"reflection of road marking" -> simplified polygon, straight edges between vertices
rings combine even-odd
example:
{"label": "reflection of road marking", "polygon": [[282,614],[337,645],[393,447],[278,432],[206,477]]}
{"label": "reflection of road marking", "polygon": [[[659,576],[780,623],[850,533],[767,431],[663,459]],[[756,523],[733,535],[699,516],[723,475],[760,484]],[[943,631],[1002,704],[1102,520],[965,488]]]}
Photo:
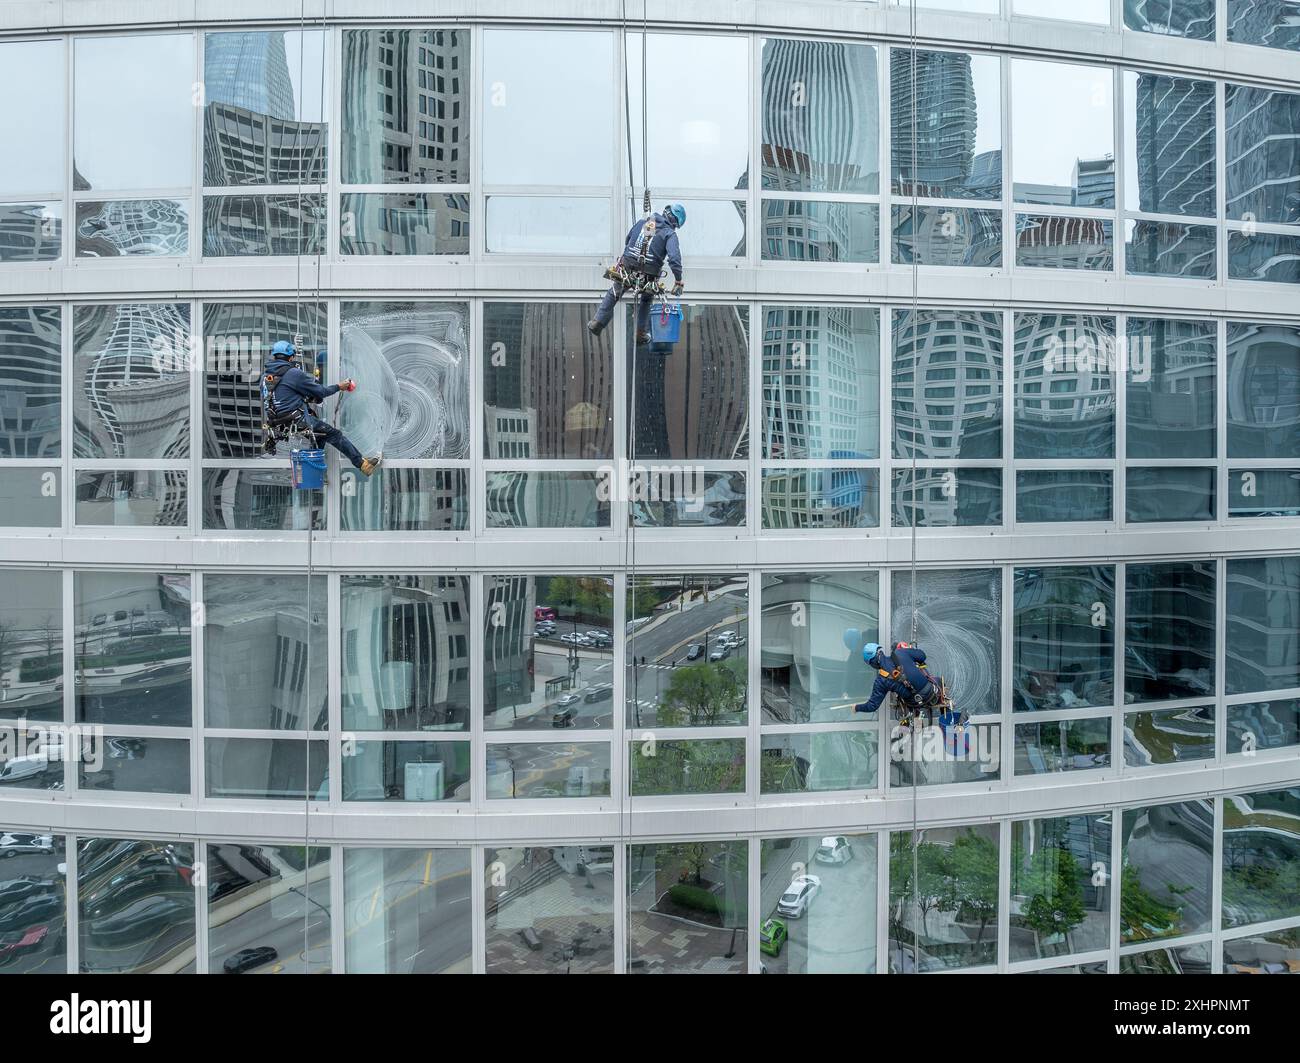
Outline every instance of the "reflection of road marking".
{"label": "reflection of road marking", "polygon": [[377,887],[372,897],[372,902],[368,916],[368,921],[373,921],[376,909],[379,903],[380,889]]}
{"label": "reflection of road marking", "polygon": [[423,879],[423,885],[426,886],[430,885],[430,880],[432,860],[432,851],[426,852],[425,869]]}

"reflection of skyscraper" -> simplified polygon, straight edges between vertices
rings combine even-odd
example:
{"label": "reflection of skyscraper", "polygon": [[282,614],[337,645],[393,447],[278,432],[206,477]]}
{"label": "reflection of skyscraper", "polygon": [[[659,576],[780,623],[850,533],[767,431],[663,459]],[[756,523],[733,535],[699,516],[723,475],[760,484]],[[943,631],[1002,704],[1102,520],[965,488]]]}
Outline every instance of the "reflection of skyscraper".
{"label": "reflection of skyscraper", "polygon": [[1016,265],[1031,268],[1061,268],[1095,270],[1109,270],[1113,268],[1113,224],[1106,219],[1047,215],[1017,215],[1015,225]]}
{"label": "reflection of skyscraper", "polygon": [[1226,213],[1229,219],[1270,223],[1297,223],[1300,219],[1300,93],[1276,92],[1266,88],[1228,83],[1225,90]]}
{"label": "reflection of skyscraper", "polygon": [[1139,72],[1135,80],[1136,146],[1136,179],[1138,191],[1138,208],[1144,212],[1215,217],[1215,96],[1214,83]]}
{"label": "reflection of skyscraper", "polygon": [[173,200],[116,200],[105,202],[84,202],[77,204],[76,239],[76,253],[78,257],[113,257],[125,255],[186,255],[189,248],[189,215],[187,203]]}
{"label": "reflection of skyscraper", "polygon": [[1113,319],[1101,316],[1025,313],[1015,315],[1015,406],[1017,454],[1026,457],[1064,456],[1087,457],[1110,457],[1114,452],[1115,340]]}
{"label": "reflection of skyscraper", "polygon": [[1274,456],[1292,455],[1300,445],[1300,328],[1278,323],[1245,323],[1231,322],[1227,329],[1227,416],[1230,429],[1229,453]]}
{"label": "reflection of skyscraper", "polygon": [[485,713],[491,714],[531,701],[534,684],[532,652],[533,645],[534,611],[537,604],[536,577],[520,575],[494,577],[486,581],[483,694]]}
{"label": "reflection of skyscraper", "polygon": [[24,306],[20,307],[0,307],[0,457],[9,458],[53,457],[59,455],[61,432],[61,313],[57,307]]}
{"label": "reflection of skyscraper", "polygon": [[40,203],[13,203],[0,205],[0,262],[14,262],[55,261],[60,257],[62,249],[62,228],[61,209],[60,205]]}
{"label": "reflection of skyscraper", "polygon": [[878,119],[876,53],[869,45],[772,37],[764,41],[762,51],[762,178],[763,188],[871,192],[878,190],[877,157]]}
{"label": "reflection of skyscraper", "polygon": [[895,187],[902,195],[935,196],[960,195],[973,175],[978,115],[970,54],[961,52],[916,51],[896,52],[891,63],[891,122]]}

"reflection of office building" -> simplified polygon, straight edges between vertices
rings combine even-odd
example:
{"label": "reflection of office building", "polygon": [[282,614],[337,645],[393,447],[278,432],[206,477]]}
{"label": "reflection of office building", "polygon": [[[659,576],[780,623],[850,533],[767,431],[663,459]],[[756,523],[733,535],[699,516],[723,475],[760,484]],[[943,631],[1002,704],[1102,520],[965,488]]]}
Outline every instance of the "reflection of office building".
{"label": "reflection of office building", "polygon": [[0,457],[11,458],[49,457],[58,454],[61,434],[61,385],[60,312],[56,307],[0,307]]}
{"label": "reflection of office building", "polygon": [[1138,208],[1144,212],[1213,217],[1215,212],[1213,192],[1215,185],[1215,93],[1213,83],[1138,72],[1135,83],[1136,144],[1140,146],[1136,159],[1138,198]]}
{"label": "reflection of office building", "polygon": [[1270,444],[1280,453],[1293,452],[1300,441],[1300,359],[1296,356],[1300,343],[1300,328],[1281,324],[1234,324],[1229,325],[1227,355],[1227,416],[1234,433],[1244,440],[1250,436],[1251,444],[1241,446],[1241,451],[1263,453]]}
{"label": "reflection of office building", "polygon": [[915,51],[896,51],[890,69],[893,163],[898,192],[903,195],[932,196],[952,195],[969,186],[974,170],[978,109],[971,67],[971,55],[963,52]]}
{"label": "reflection of office building", "polygon": [[118,200],[106,202],[78,204],[75,236],[78,257],[104,258],[126,255],[174,256],[187,254],[189,246],[189,213],[185,203],[172,200]]}
{"label": "reflection of office building", "polygon": [[534,685],[533,650],[534,611],[537,603],[535,578],[521,575],[496,577],[485,584],[486,616],[496,619],[487,622],[484,635],[484,705],[487,712],[499,712],[531,702]]}
{"label": "reflection of office building", "polygon": [[1071,453],[1082,457],[1109,456],[1113,443],[1113,423],[1115,403],[1115,339],[1110,318],[1028,313],[1016,315],[1015,402],[1016,431],[1021,434],[1017,446],[1025,453]]}
{"label": "reflection of office building", "polygon": [[62,221],[58,207],[39,203],[0,204],[0,262],[54,261],[60,257],[62,246]]}
{"label": "reflection of office building", "polygon": [[[1225,89],[1226,216],[1232,220],[1274,223],[1293,223],[1300,219],[1300,212],[1297,208],[1294,181],[1280,181],[1279,174],[1300,174],[1300,92],[1273,92],[1267,88],[1229,83]],[[1260,245],[1267,245],[1267,237],[1261,234]]]}
{"label": "reflection of office building", "polygon": [[1024,267],[1099,270],[1110,270],[1113,264],[1112,223],[1104,219],[1047,215],[1016,215],[1016,264]]}
{"label": "reflection of office building", "polygon": [[829,262],[849,261],[875,247],[876,210],[857,203],[770,199],[763,203],[763,238],[766,256],[787,261]]}
{"label": "reflection of office building", "polygon": [[824,469],[785,468],[765,472],[762,485],[763,523],[765,527],[809,530],[859,527],[863,519],[873,523],[878,511],[878,496],[874,471],[854,468]]}

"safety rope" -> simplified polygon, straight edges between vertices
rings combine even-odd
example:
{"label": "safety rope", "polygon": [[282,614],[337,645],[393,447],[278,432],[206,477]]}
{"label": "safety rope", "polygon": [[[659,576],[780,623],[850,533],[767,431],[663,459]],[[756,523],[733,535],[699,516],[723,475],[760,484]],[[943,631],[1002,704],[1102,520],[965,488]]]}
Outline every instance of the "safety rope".
{"label": "safety rope", "polygon": [[[917,438],[921,391],[918,375],[919,366],[918,329],[917,319],[919,282],[918,265],[918,245],[914,242],[918,224],[918,211],[917,72],[917,0],[911,0],[909,7],[910,38],[909,65],[911,172],[911,223],[914,240],[911,257],[911,333],[912,339],[911,408],[912,412],[910,440],[911,452],[910,588],[911,606],[911,643],[916,645],[918,630],[917,563],[917,513],[918,509]],[[910,726],[908,758],[910,763],[912,808],[912,877],[915,918],[913,933],[913,973],[919,973],[916,927],[920,927],[918,796],[916,741],[919,717],[914,717]],[[892,326],[891,322],[891,362],[892,358]],[[893,423],[892,411],[887,411]]]}

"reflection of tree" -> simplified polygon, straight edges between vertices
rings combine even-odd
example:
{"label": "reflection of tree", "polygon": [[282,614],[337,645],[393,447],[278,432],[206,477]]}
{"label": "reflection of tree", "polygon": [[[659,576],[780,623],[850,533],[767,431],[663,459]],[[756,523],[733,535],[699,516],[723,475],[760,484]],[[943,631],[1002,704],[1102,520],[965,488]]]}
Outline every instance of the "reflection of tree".
{"label": "reflection of tree", "polygon": [[537,595],[539,604],[545,604],[587,622],[607,624],[611,622],[612,612],[612,590],[603,578],[585,577],[556,576],[548,579],[538,579]]}
{"label": "reflection of tree", "polygon": [[722,739],[721,740],[659,741],[653,744],[634,745],[632,749],[632,785],[634,796],[673,794],[730,793],[744,789],[744,760],[742,740]]}
{"label": "reflection of tree", "polygon": [[1069,850],[1048,844],[1026,858],[1020,845],[1013,851],[1012,862],[1016,877],[1012,893],[1030,899],[1021,908],[1020,916],[1022,924],[1041,938],[1062,937],[1066,952],[1071,951],[1068,934],[1083,921],[1085,914],[1082,889],[1079,879],[1081,867]]}
{"label": "reflection of tree", "polygon": [[1249,862],[1242,864],[1225,864],[1223,878],[1223,907],[1248,914],[1249,921],[1264,921],[1294,914],[1300,892],[1300,860],[1284,858],[1279,862],[1259,862],[1258,858],[1248,858]]}
{"label": "reflection of tree", "polygon": [[982,941],[989,921],[996,917],[998,898],[998,844],[985,835],[968,828],[953,844],[947,854],[945,891],[940,910],[954,913],[958,921],[975,921],[980,926],[976,941]]}
{"label": "reflection of tree", "polygon": [[737,718],[744,709],[746,699],[745,686],[734,671],[720,662],[699,662],[675,670],[657,713],[661,726],[702,726],[723,724]]}
{"label": "reflection of tree", "polygon": [[917,843],[914,857],[910,833],[894,833],[891,840],[890,878],[891,900],[891,936],[898,942],[915,938],[907,923],[908,910],[913,908],[920,917],[921,931],[917,944],[933,948],[928,929],[928,915],[932,910],[952,914],[955,922],[978,923],[978,930],[971,945],[993,945],[984,940],[988,925],[996,918],[998,901],[998,847],[995,841],[968,827],[949,845],[926,841]]}
{"label": "reflection of tree", "polygon": [[928,913],[940,907],[940,899],[944,891],[945,869],[947,850],[937,843],[921,841],[916,845],[914,861],[910,834],[904,833],[893,833],[891,840],[890,874],[891,910],[890,914],[891,936],[900,941],[909,935],[906,918],[908,907],[914,907],[920,916],[922,940],[928,938]]}
{"label": "reflection of tree", "polygon": [[1148,891],[1140,881],[1138,870],[1125,859],[1121,872],[1120,920],[1123,937],[1128,940],[1138,940],[1171,936],[1182,923],[1182,895],[1191,891],[1192,886],[1180,886],[1167,882],[1165,886],[1170,895],[1166,904]]}

